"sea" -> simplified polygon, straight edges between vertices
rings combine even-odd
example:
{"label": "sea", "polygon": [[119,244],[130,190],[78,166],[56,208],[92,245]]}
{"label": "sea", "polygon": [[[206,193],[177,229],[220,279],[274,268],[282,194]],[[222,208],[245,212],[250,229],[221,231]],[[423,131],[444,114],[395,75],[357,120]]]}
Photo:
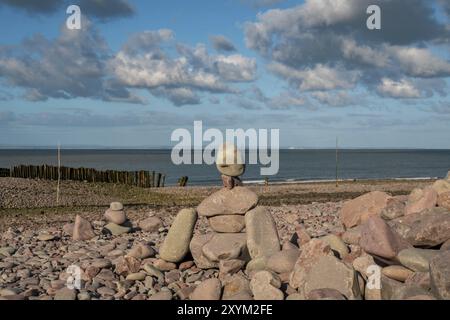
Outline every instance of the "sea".
{"label": "sea", "polygon": [[[415,179],[444,177],[450,169],[450,150],[414,150],[370,149],[340,149],[336,158],[336,150],[326,149],[284,149],[279,151],[279,170],[276,175],[268,176],[269,183],[285,183],[335,180],[337,171],[338,179],[346,180],[381,179]],[[188,176],[188,185],[217,185],[220,181],[220,176],[214,165],[200,164],[184,164],[176,165],[171,161],[171,149],[61,149],[61,166],[93,168],[101,170],[148,170],[164,173],[166,177],[166,185],[176,185],[179,178],[183,176]],[[57,165],[57,149],[0,149],[0,168],[7,168],[17,165]],[[243,180],[252,183],[262,183],[266,177],[261,175],[261,165],[255,164],[249,164],[246,169]]]}

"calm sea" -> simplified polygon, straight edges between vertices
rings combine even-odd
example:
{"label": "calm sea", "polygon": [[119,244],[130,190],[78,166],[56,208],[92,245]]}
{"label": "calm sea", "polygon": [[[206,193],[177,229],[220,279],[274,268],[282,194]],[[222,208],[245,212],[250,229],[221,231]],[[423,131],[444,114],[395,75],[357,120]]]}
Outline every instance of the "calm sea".
{"label": "calm sea", "polygon": [[[410,178],[444,177],[450,168],[450,150],[339,150],[338,172],[340,179]],[[87,150],[64,149],[60,152],[62,156],[62,165],[72,167],[83,167],[101,169],[128,170],[152,170],[166,174],[166,184],[174,185],[180,176],[189,176],[189,184],[200,185],[218,184],[220,177],[214,165],[174,165],[170,159],[170,150]],[[269,181],[288,181],[327,180],[335,178],[336,162],[335,150],[280,150],[280,167],[277,175],[269,177]],[[57,150],[37,149],[0,149],[0,168],[6,168],[21,164],[30,164],[39,165],[43,164],[56,165],[57,161]],[[244,181],[260,181],[264,179],[260,174],[260,165],[248,165],[244,177]]]}

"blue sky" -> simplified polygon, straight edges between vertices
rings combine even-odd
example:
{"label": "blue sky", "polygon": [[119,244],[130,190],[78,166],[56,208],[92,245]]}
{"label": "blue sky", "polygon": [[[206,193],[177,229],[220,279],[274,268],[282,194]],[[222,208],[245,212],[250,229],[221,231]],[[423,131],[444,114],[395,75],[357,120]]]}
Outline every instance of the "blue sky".
{"label": "blue sky", "polygon": [[[55,0],[31,1],[0,0],[0,113],[0,146],[55,146],[58,142],[65,146],[154,147],[171,145],[170,134],[177,128],[192,129],[194,120],[203,120],[205,127],[230,128],[279,128],[282,147],[332,148],[337,136],[343,147],[398,148],[450,148],[449,50],[450,36],[450,3],[445,0],[316,0],[300,1],[284,0],[166,1],[98,0],[62,1]],[[369,31],[366,27],[366,9],[369,4],[378,4],[382,10],[382,30]],[[66,30],[65,23],[68,16],[65,12],[68,4],[79,4],[83,15],[81,30]]]}

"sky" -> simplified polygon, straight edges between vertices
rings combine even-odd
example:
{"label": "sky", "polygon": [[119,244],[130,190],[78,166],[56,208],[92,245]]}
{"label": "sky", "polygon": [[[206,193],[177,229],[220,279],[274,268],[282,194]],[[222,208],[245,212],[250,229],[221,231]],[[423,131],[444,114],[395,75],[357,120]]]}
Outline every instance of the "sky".
{"label": "sky", "polygon": [[[0,147],[41,147],[45,146],[138,148],[172,146],[171,133],[178,128],[193,130],[194,121],[203,121],[204,128],[233,129],[280,129],[280,147],[317,148],[333,148],[337,137],[343,148],[450,148],[450,107],[449,90],[450,68],[450,0],[242,0],[172,0],[158,1],[118,0],[0,0]],[[66,8],[72,4],[79,5],[82,15],[80,30],[68,30]],[[381,7],[381,30],[369,30],[366,25],[368,6],[373,4]]]}

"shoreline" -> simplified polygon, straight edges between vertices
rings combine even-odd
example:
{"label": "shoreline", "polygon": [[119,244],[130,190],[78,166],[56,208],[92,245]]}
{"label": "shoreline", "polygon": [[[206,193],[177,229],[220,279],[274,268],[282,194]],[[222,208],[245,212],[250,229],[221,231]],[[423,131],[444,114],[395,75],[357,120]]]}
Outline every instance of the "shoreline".
{"label": "shoreline", "polygon": [[[337,181],[338,183],[353,182],[359,182],[382,181],[431,181],[440,179],[440,177],[393,177],[391,178],[354,178],[338,179]],[[279,180],[273,181],[268,180],[270,185],[278,185],[301,184],[327,183],[335,183],[337,179],[316,179],[306,180],[289,179],[280,181]],[[265,184],[265,180],[251,180],[247,181],[243,181],[244,185],[258,185]],[[206,185],[192,185],[195,186],[208,186]]]}

